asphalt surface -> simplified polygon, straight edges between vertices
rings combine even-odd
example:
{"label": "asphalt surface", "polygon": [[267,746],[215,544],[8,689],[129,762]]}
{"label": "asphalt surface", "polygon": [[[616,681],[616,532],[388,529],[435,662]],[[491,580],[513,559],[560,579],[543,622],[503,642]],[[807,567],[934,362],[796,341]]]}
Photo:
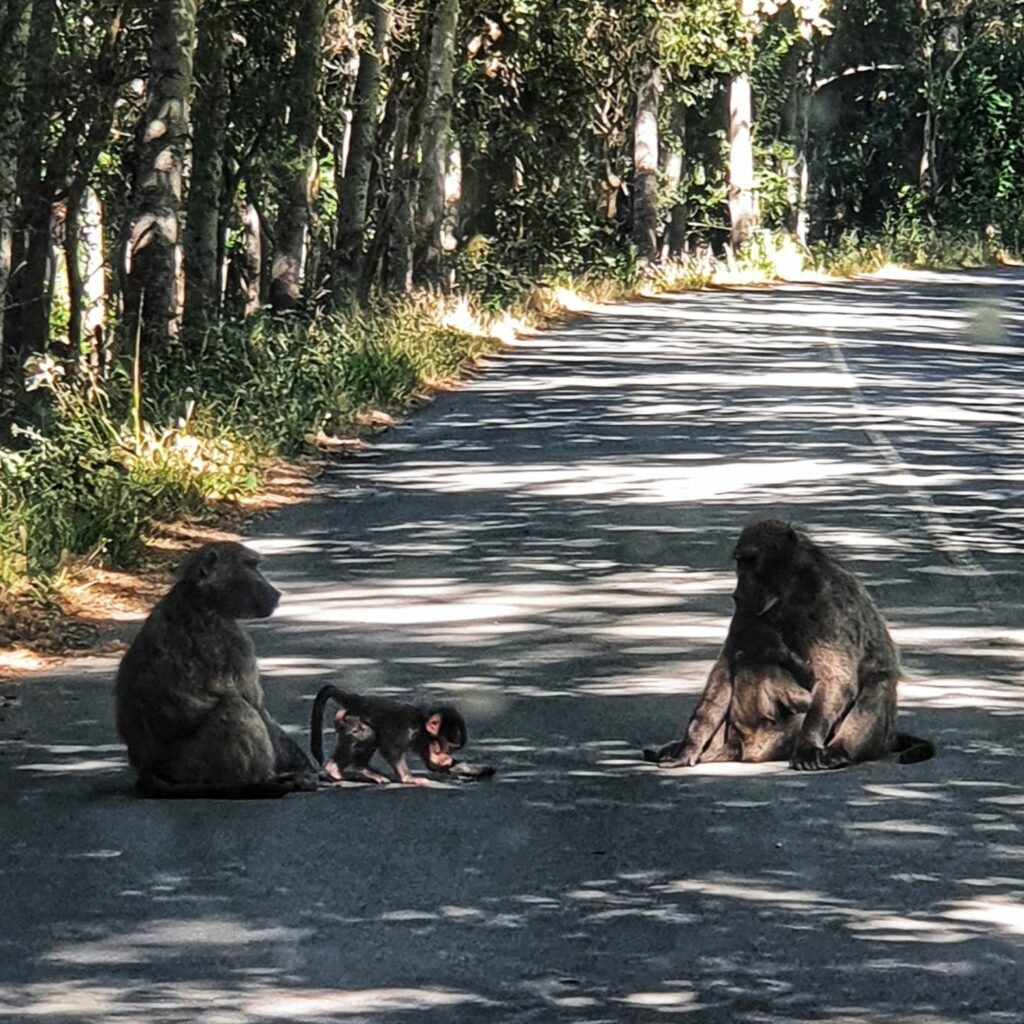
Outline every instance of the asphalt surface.
{"label": "asphalt surface", "polygon": [[[0,688],[0,1019],[55,1022],[648,1022],[677,1019],[723,1024],[992,1024],[1024,1020],[1024,760],[1020,757],[1024,683],[1024,273],[1008,270],[845,284],[699,293],[607,308],[515,346],[470,383],[380,438],[369,456],[339,464],[322,481],[315,500],[257,524],[253,537],[285,598],[276,617],[253,628],[271,712],[303,736],[312,695],[325,680],[378,693],[457,700],[471,721],[470,759],[499,766],[494,780],[416,788],[352,786],[268,803],[154,802],[136,799],[112,723],[112,660],[83,660],[56,674]],[[940,756],[914,767],[882,762],[813,777],[775,765],[660,771],[637,760],[640,746],[678,736],[725,631],[731,606],[730,546],[744,523],[766,515],[792,517],[850,561],[875,594],[904,650],[901,726],[934,739]]]}

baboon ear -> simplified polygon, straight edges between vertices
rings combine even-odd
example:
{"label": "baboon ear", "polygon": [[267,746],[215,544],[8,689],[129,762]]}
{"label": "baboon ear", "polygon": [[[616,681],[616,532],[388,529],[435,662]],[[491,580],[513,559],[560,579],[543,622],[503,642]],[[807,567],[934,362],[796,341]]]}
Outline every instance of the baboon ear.
{"label": "baboon ear", "polygon": [[425,731],[432,736],[437,736],[440,732],[442,721],[441,713],[435,712],[430,714],[424,724]]}
{"label": "baboon ear", "polygon": [[347,713],[346,709],[340,709],[335,712],[334,718],[335,722],[340,723],[345,719]]}

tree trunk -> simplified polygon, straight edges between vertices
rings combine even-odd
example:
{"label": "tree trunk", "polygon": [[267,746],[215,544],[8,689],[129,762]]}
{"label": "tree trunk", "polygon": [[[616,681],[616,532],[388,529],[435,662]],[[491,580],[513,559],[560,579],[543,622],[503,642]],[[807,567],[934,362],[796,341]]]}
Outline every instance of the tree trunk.
{"label": "tree trunk", "polygon": [[7,84],[3,102],[0,106],[0,383],[4,378],[6,343],[4,325],[7,311],[12,260],[13,232],[17,202],[18,160],[22,142],[22,108],[25,84],[25,50],[29,35],[31,4],[28,0],[10,0],[0,8],[0,60],[4,68]]}
{"label": "tree trunk", "polygon": [[404,106],[398,110],[395,132],[393,171],[390,195],[381,227],[381,237],[386,249],[385,286],[390,292],[405,293],[412,288],[414,224],[414,213],[412,156],[406,152],[406,148],[410,125],[409,110]]}
{"label": "tree trunk", "polygon": [[276,249],[271,274],[271,303],[277,310],[295,307],[302,297],[317,178],[316,144],[320,121],[319,93],[326,0],[302,0],[298,9],[295,50],[291,78],[289,122],[292,137],[289,170],[290,180],[286,182],[276,228]]}
{"label": "tree trunk", "polygon": [[336,297],[354,289],[362,273],[362,268],[369,188],[380,114],[381,59],[391,23],[391,6],[380,0],[360,0],[357,15],[358,23],[366,27],[368,35],[361,53],[353,103],[353,114],[347,158],[344,165],[344,174],[339,183],[335,267],[337,278],[334,289]]}
{"label": "tree trunk", "polygon": [[125,337],[133,340],[140,321],[147,348],[159,350],[173,343],[178,338],[179,304],[180,226],[184,159],[188,136],[196,0],[153,0],[152,31],[147,99],[137,152],[131,226],[126,257],[128,272],[125,291]]}
{"label": "tree trunk", "polygon": [[255,206],[251,203],[246,203],[242,213],[242,220],[244,231],[243,256],[243,272],[244,316],[248,318],[259,310],[261,303],[261,291],[260,286],[262,266],[262,245],[260,216]]}
{"label": "tree trunk", "polygon": [[103,376],[107,368],[103,340],[106,334],[106,270],[104,254],[104,225],[103,206],[97,193],[91,188],[87,188],[78,209],[79,240],[81,245],[82,289],[82,328],[84,335],[81,348],[83,359],[92,375],[97,379]]}
{"label": "tree trunk", "polygon": [[813,44],[807,40],[801,40],[796,45],[796,71],[789,105],[790,109],[787,130],[793,142],[794,158],[791,166],[787,168],[789,212],[787,218],[788,226],[800,243],[806,246],[808,237],[809,160],[810,132],[810,107],[814,90],[814,55]]}
{"label": "tree trunk", "polygon": [[752,109],[750,81],[747,75],[741,74],[731,80],[729,90],[729,120],[728,131],[729,153],[729,191],[728,200],[731,229],[731,240],[734,251],[750,238],[757,225],[758,217],[754,181],[754,170],[752,140]]}
{"label": "tree trunk", "polygon": [[84,292],[84,281],[80,259],[80,211],[83,195],[69,195],[66,202],[62,241],[68,293],[68,343],[73,357],[72,370],[76,371],[82,361],[83,350],[82,345],[85,297]]}
{"label": "tree trunk", "polygon": [[47,138],[47,104],[53,80],[56,4],[39,0],[32,7],[25,61],[25,84],[18,149],[17,178],[18,206],[11,251],[11,275],[9,281],[8,349],[19,367],[30,353],[44,351],[48,339],[50,258],[52,253],[51,234],[52,180],[46,180],[43,154]]}
{"label": "tree trunk", "polygon": [[418,147],[421,157],[417,179],[415,212],[414,277],[418,283],[436,283],[441,280],[443,251],[442,230],[445,214],[445,189],[450,143],[455,37],[459,7],[458,0],[437,0],[430,40],[430,47],[423,107],[418,129]]}
{"label": "tree trunk", "polygon": [[222,156],[229,99],[225,72],[228,49],[227,19],[218,6],[207,2],[203,7],[198,26],[195,62],[196,91],[193,113],[193,151],[185,230],[185,301],[183,323],[187,332],[201,333],[217,315],[221,303],[219,261],[223,174]]}
{"label": "tree trunk", "polygon": [[657,262],[659,217],[658,210],[658,97],[660,90],[660,71],[652,61],[637,92],[633,147],[634,181],[633,212],[633,239],[640,260],[645,263]]}
{"label": "tree trunk", "polygon": [[662,250],[662,258],[669,259],[680,256],[686,243],[689,217],[687,206],[681,194],[681,186],[686,167],[686,107],[681,103],[675,103],[672,109],[667,149],[664,161],[665,184],[666,194],[672,196],[674,200],[670,210],[669,222],[665,232]]}

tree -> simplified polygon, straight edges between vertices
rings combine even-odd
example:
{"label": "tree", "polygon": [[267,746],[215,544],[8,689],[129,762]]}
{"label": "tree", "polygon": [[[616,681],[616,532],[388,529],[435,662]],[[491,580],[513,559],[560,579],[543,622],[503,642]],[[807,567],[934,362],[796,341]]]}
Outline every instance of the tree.
{"label": "tree", "polygon": [[0,106],[0,381],[2,381],[6,348],[4,325],[8,303],[8,294],[12,263],[12,245],[18,193],[18,155],[21,144],[22,114],[25,80],[25,50],[28,39],[32,9],[30,0],[6,0],[0,4],[0,63],[6,70],[8,85],[4,101]]}
{"label": "tree", "polygon": [[158,350],[175,341],[178,335],[179,305],[180,226],[185,156],[188,137],[196,11],[196,0],[154,0],[152,7],[150,65],[145,108],[137,147],[132,219],[126,254],[128,274],[125,286],[125,323],[129,338],[141,329],[148,348]]}
{"label": "tree", "polygon": [[275,308],[282,309],[296,307],[302,297],[318,174],[316,144],[320,121],[320,85],[326,0],[301,0],[297,7],[295,52],[292,68],[288,110],[289,148],[288,175],[276,225],[276,245],[271,277],[270,301]]}
{"label": "tree", "polygon": [[633,211],[633,238],[640,259],[651,264],[658,259],[659,214],[658,209],[658,107],[661,84],[660,70],[653,57],[645,62],[636,99],[636,115],[633,133],[634,196]]}
{"label": "tree", "polygon": [[433,15],[424,99],[418,126],[418,147],[420,155],[416,184],[414,259],[414,277],[417,281],[436,283],[441,279],[442,233],[445,211],[445,186],[451,142],[451,120],[455,37],[459,8],[458,0],[437,0]]}
{"label": "tree", "polygon": [[196,92],[194,102],[192,162],[184,237],[185,302],[183,324],[190,331],[199,332],[217,318],[223,287],[221,276],[220,230],[223,202],[225,136],[229,99],[226,74],[226,64],[229,46],[228,23],[224,12],[218,3],[207,0],[201,10],[198,23],[195,62]]}
{"label": "tree", "polygon": [[337,278],[334,289],[336,296],[353,290],[362,273],[364,239],[367,221],[367,204],[381,109],[381,72],[383,52],[391,24],[391,6],[386,0],[359,0],[356,17],[361,44],[353,104],[351,134],[347,157],[338,182],[338,207],[334,265]]}

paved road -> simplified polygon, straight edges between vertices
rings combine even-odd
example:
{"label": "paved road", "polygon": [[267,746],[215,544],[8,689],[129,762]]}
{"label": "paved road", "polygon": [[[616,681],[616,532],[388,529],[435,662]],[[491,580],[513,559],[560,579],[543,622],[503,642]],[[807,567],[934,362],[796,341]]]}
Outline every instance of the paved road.
{"label": "paved road", "polygon": [[[1008,271],[915,280],[693,294],[609,308],[515,347],[475,380],[384,437],[371,457],[341,465],[324,479],[315,501],[260,523],[254,538],[287,596],[277,617],[255,629],[272,712],[302,732],[312,694],[325,679],[380,692],[456,698],[470,716],[475,757],[501,766],[496,780],[422,790],[354,787],[266,804],[157,804],[133,799],[111,721],[109,660],[72,665],[61,675],[4,688],[21,698],[0,723],[0,1019],[57,1022],[621,1022],[973,1024],[1019,1021],[1024,972],[1023,552],[1024,548],[1024,275]],[[773,767],[662,772],[637,763],[638,746],[676,734],[698,693],[730,614],[730,544],[744,522],[768,514],[794,517],[846,556],[870,584],[905,649],[904,725],[937,740],[941,756],[917,767],[880,763],[814,778]]]}

